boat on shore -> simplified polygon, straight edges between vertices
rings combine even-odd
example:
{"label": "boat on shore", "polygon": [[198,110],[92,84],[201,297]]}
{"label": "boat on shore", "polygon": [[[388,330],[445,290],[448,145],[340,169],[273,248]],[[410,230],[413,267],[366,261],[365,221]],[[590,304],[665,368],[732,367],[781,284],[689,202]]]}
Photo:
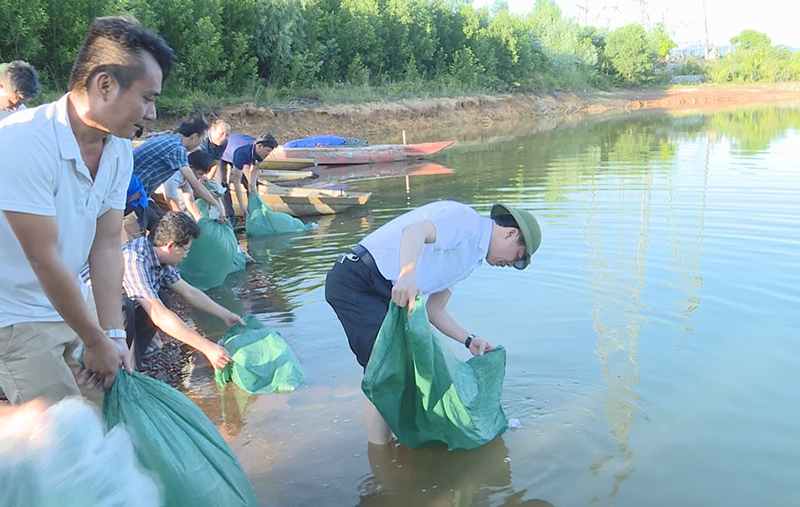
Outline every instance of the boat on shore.
{"label": "boat on shore", "polygon": [[436,163],[424,160],[409,160],[405,161],[369,164],[318,166],[312,170],[318,177],[303,186],[307,188],[323,188],[350,182],[393,177],[453,174],[454,170]]}
{"label": "boat on shore", "polygon": [[316,173],[306,170],[275,170],[261,169],[259,172],[259,181],[276,182],[287,182],[300,180],[314,177]]}
{"label": "boat on shore", "polygon": [[268,157],[260,163],[260,169],[275,170],[300,170],[315,166],[319,163],[313,158],[276,158]]}
{"label": "boat on shore", "polygon": [[[272,211],[287,213],[296,217],[336,214],[353,207],[365,205],[371,196],[371,192],[354,192],[330,189],[318,189],[298,187],[283,187],[267,182],[259,186],[259,193],[262,200]],[[234,210],[239,216],[243,215],[241,206],[232,194]]]}
{"label": "boat on shore", "polygon": [[432,155],[452,145],[454,141],[435,142],[401,145],[333,146],[327,147],[295,148],[287,148],[279,146],[273,150],[265,160],[274,159],[301,158],[312,158],[320,165],[345,165],[390,162],[412,159],[417,159]]}

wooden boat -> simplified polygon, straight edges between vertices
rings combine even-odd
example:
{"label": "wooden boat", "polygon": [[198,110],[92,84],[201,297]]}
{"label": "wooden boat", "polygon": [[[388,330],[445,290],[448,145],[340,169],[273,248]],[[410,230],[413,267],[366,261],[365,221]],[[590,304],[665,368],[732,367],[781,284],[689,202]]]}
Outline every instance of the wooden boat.
{"label": "wooden boat", "polygon": [[307,170],[271,170],[263,169],[259,171],[259,180],[271,182],[282,182],[293,181],[313,177],[315,173]]}
{"label": "wooden boat", "polygon": [[[261,199],[273,211],[286,213],[298,217],[335,214],[355,206],[365,205],[371,196],[371,192],[351,192],[340,190],[301,188],[303,187],[283,187],[267,182],[263,185],[259,185]],[[232,192],[234,210],[238,215],[242,215],[241,207]]]}
{"label": "wooden boat", "polygon": [[276,158],[268,157],[260,163],[260,169],[279,170],[299,170],[317,166],[317,161],[312,158]]}
{"label": "wooden boat", "polygon": [[436,163],[420,160],[406,161],[369,164],[320,166],[315,168],[313,172],[319,176],[314,180],[305,188],[323,188],[348,182],[393,177],[451,174],[454,170]]}
{"label": "wooden boat", "polygon": [[273,158],[277,159],[290,158],[314,158],[319,165],[343,165],[389,162],[426,157],[438,152],[453,144],[453,141],[436,142],[402,145],[371,145],[359,147],[342,146],[307,148],[286,148],[282,146],[275,148],[265,160]]}

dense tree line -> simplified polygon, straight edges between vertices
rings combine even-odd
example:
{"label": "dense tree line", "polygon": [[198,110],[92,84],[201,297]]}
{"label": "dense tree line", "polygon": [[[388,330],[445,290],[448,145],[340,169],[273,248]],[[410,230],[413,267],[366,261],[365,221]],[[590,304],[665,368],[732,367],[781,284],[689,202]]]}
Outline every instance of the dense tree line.
{"label": "dense tree line", "polygon": [[[662,24],[648,30],[634,24],[611,31],[582,26],[566,16],[552,0],[537,0],[529,14],[515,14],[500,0],[491,8],[474,8],[468,0],[0,0],[0,60],[25,59],[39,68],[46,86],[52,91],[64,91],[75,54],[91,20],[96,16],[130,13],[162,35],[179,56],[179,67],[165,88],[166,96],[179,96],[193,90],[219,96],[252,93],[258,86],[299,91],[325,87],[391,86],[418,90],[420,83],[442,83],[457,91],[528,91],[598,87],[620,84],[639,85],[659,80],[667,53],[675,46]],[[727,70],[730,80],[772,72],[754,56],[748,60],[749,69]],[[738,59],[762,50],[756,41],[742,41]]]}
{"label": "dense tree line", "polygon": [[711,80],[718,83],[792,82],[800,80],[800,54],[782,46],[773,46],[770,38],[764,33],[752,30],[744,30],[730,40],[732,52],[708,67],[707,73]]}

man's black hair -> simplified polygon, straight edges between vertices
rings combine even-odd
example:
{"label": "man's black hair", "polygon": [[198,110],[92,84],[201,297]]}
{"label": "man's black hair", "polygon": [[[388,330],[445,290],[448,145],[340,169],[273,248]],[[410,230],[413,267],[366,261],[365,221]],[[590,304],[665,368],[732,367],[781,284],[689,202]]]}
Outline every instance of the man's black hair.
{"label": "man's black hair", "polygon": [[204,173],[208,172],[211,166],[211,159],[205,151],[201,150],[196,150],[191,153],[189,153],[188,158],[189,164],[193,171],[200,171]]}
{"label": "man's black hair", "polygon": [[516,229],[521,232],[518,236],[518,245],[525,245],[524,238],[516,221],[511,214],[501,214],[493,217],[493,221],[499,226],[504,227],[508,227]]}
{"label": "man's black hair", "polygon": [[142,52],[147,52],[156,60],[162,71],[163,80],[167,78],[175,63],[175,56],[173,51],[166,43],[163,38],[141,25],[139,21],[129,16],[97,17],[92,24],[80,48],[72,69],[69,81],[69,90],[83,91],[87,90],[91,79],[100,72],[106,71],[113,76],[123,90],[129,89],[132,83],[144,75],[145,67]]}
{"label": "man's black hair", "polygon": [[273,149],[278,146],[277,140],[275,138],[272,134],[267,132],[261,135],[256,141],[256,143]]}
{"label": "man's black hair", "polygon": [[173,131],[182,135],[188,137],[194,134],[201,136],[208,130],[208,124],[203,118],[195,117],[181,123],[178,128]]}
{"label": "man's black hair", "polygon": [[18,96],[21,102],[25,102],[38,96],[40,88],[40,85],[37,72],[33,66],[25,61],[15,60],[0,68],[0,77],[4,76],[12,92]]}
{"label": "man's black hair", "polygon": [[155,247],[163,246],[172,241],[177,246],[185,246],[200,235],[200,228],[191,217],[182,212],[169,211],[158,220],[148,236],[148,238]]}

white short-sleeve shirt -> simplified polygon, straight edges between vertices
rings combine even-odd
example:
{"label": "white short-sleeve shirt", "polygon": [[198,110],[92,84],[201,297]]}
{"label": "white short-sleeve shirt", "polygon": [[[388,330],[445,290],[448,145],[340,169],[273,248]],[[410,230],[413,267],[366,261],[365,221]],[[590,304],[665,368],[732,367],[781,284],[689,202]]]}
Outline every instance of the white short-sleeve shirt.
{"label": "white short-sleeve shirt", "polygon": [[166,199],[172,199],[176,201],[183,210],[184,204],[181,193],[184,192],[193,193],[192,189],[188,182],[180,171],[176,171],[168,180],[166,180],[163,184],[156,188],[155,193],[160,194]]}
{"label": "white short-sleeve shirt", "polygon": [[417,282],[424,296],[454,288],[456,283],[468,277],[474,269],[481,265],[488,252],[492,229],[492,219],[482,216],[471,207],[454,201],[440,201],[428,204],[397,217],[365,237],[360,243],[364,247],[371,253],[382,275],[394,284],[399,278],[400,267],[399,254],[400,242],[404,228],[415,223],[430,220],[436,229],[436,239],[434,243],[424,245],[417,265]]}
{"label": "white short-sleeve shirt", "polygon": [[[16,113],[0,122],[0,172],[0,210],[57,217],[59,233],[58,246],[59,255],[78,280],[79,271],[86,262],[94,239],[98,217],[112,209],[123,210],[133,165],[131,141],[110,136],[106,140],[94,182],[83,160],[67,114],[67,94],[58,101]],[[4,214],[0,211],[0,327],[23,322],[55,322],[63,320],[45,294]]]}

